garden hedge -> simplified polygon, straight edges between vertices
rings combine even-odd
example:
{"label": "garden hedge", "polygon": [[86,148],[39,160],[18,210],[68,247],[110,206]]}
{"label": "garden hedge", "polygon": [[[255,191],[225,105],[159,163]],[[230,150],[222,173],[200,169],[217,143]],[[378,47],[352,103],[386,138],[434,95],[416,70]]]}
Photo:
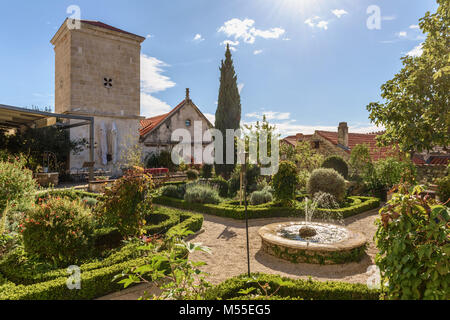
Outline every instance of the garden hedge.
{"label": "garden hedge", "polygon": [[211,300],[220,300],[239,299],[246,300],[256,298],[238,292],[250,288],[260,289],[260,285],[269,284],[270,288],[268,294],[270,295],[277,291],[270,299],[276,299],[285,300],[283,299],[296,300],[300,299],[309,300],[379,300],[381,291],[370,289],[365,284],[353,284],[344,282],[330,281],[325,282],[309,280],[295,279],[273,275],[257,273],[252,273],[250,279],[246,274],[231,278],[207,290],[206,295],[206,299]]}
{"label": "garden hedge", "polygon": [[[189,210],[213,215],[231,218],[240,220],[245,219],[245,215],[244,206],[241,206],[233,201],[231,202],[227,202],[216,205],[212,204],[207,204],[189,203],[183,200],[161,196],[153,198],[153,203],[185,210]],[[304,216],[303,208],[279,207],[274,206],[274,203],[268,203],[263,205],[253,206],[249,205],[247,212],[249,219],[279,217]],[[337,209],[327,209],[326,212],[336,212],[336,215],[345,218],[373,209],[380,207],[380,201],[378,198],[354,196],[348,198],[352,201],[352,205],[349,207]],[[319,212],[324,210],[318,209]]]}
{"label": "garden hedge", "polygon": [[[123,286],[112,281],[113,277],[127,269],[145,264],[149,259],[140,257],[139,252],[134,245],[126,245],[101,261],[95,261],[81,265],[81,290],[69,290],[66,285],[68,274],[65,268],[53,270],[38,267],[32,268],[26,264],[18,264],[17,259],[21,257],[19,252],[13,251],[0,261],[0,300],[49,300],[92,299],[124,288]],[[155,208],[155,213],[149,216],[149,221],[158,224],[146,226],[147,235],[162,234],[174,228],[184,228],[196,232],[200,230],[203,222],[203,216],[199,214],[184,212],[167,208]],[[94,236],[106,242],[110,239],[117,236],[117,230],[114,228],[98,229]]]}

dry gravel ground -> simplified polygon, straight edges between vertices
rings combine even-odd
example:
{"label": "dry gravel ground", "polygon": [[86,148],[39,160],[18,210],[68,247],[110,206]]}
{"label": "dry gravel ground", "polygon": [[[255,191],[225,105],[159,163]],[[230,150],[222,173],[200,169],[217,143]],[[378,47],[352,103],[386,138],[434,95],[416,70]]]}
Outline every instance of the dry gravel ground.
{"label": "dry gravel ground", "polygon": [[[258,229],[265,225],[278,222],[299,221],[303,219],[285,218],[255,219],[249,221],[250,263],[252,272],[260,272],[280,275],[295,278],[309,278],[322,281],[330,280],[343,281],[351,283],[366,283],[370,275],[367,271],[368,267],[374,264],[374,258],[377,251],[373,240],[376,230],[375,221],[378,214],[378,208],[344,220],[344,224],[351,230],[361,232],[366,236],[369,245],[364,258],[358,263],[351,263],[339,265],[325,265],[295,264],[279,259],[261,251],[261,240],[258,234]],[[207,279],[215,285],[227,279],[247,272],[246,236],[245,221],[238,221],[231,219],[213,216],[204,214],[203,231],[190,238],[191,242],[200,243],[211,248],[212,254],[197,252],[189,257],[194,261],[203,261],[208,264],[202,268],[208,274]],[[101,299],[133,300],[140,297],[146,288],[144,285],[107,296]]]}

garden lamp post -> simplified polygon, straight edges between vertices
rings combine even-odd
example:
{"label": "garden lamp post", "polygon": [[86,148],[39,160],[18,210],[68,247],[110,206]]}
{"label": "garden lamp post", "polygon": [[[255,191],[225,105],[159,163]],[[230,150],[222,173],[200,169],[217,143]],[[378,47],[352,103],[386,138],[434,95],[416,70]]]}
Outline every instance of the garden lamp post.
{"label": "garden lamp post", "polygon": [[247,200],[247,189],[246,191],[247,185],[247,166],[249,154],[248,152],[244,152],[244,163],[242,167],[243,174],[243,178],[244,202],[244,206],[246,225],[246,236],[247,254],[248,274],[249,278],[250,276],[250,258],[249,239],[248,222],[247,205],[248,207]]}

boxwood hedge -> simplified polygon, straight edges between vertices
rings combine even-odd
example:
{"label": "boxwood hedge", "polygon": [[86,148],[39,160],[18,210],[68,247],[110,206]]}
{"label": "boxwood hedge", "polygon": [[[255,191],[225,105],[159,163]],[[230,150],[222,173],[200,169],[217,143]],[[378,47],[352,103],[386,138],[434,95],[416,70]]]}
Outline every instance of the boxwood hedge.
{"label": "boxwood hedge", "polygon": [[294,279],[273,275],[257,273],[253,273],[250,277],[243,275],[228,279],[222,283],[207,290],[206,295],[206,299],[211,300],[223,300],[240,299],[245,300],[259,298],[239,293],[239,291],[251,288],[260,289],[261,285],[269,284],[270,288],[268,294],[271,295],[270,299],[276,299],[285,300],[283,299],[296,300],[300,299],[309,300],[378,300],[381,293],[377,290],[369,289],[366,285],[332,281],[323,282],[310,280]]}
{"label": "boxwood hedge", "polygon": [[[51,300],[92,299],[122,289],[124,287],[112,281],[113,277],[126,269],[142,265],[149,260],[141,257],[136,245],[129,244],[117,250],[101,261],[95,261],[81,265],[81,290],[69,290],[66,285],[68,274],[66,268],[50,270],[46,267],[30,267],[31,264],[17,262],[22,257],[19,251],[13,251],[0,260],[0,300]],[[149,224],[146,228],[148,235],[163,234],[173,228],[186,229],[196,232],[201,229],[203,222],[203,216],[199,214],[184,212],[168,208],[155,208],[155,213],[149,216]],[[114,228],[98,229],[95,235],[97,241],[107,242],[111,241],[117,241],[117,230]]]}
{"label": "boxwood hedge", "polygon": [[[235,201],[221,203],[216,205],[212,204],[207,204],[189,203],[183,200],[162,196],[153,198],[153,203],[185,210],[190,210],[207,214],[231,218],[241,220],[245,218],[244,206],[241,206]],[[304,216],[304,210],[300,207],[276,207],[273,202],[256,206],[249,205],[247,212],[249,219],[278,217]],[[329,212],[336,212],[337,216],[349,217],[373,209],[380,207],[380,201],[378,198],[354,196],[356,197],[348,197],[353,203],[348,207],[330,210],[328,209],[325,211]],[[319,213],[322,209],[318,209]]]}

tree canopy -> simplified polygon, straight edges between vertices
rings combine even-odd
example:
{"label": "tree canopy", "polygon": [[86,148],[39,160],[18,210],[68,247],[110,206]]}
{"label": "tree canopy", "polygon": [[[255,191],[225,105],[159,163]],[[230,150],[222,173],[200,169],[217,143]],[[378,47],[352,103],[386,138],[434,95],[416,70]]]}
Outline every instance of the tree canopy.
{"label": "tree canopy", "polygon": [[379,142],[384,145],[398,144],[402,151],[411,153],[431,150],[435,146],[447,147],[450,140],[450,112],[449,103],[450,81],[450,39],[449,34],[450,12],[450,2],[446,0],[436,0],[439,6],[436,13],[427,12],[418,25],[427,36],[422,46],[423,53],[416,57],[408,55],[402,58],[403,68],[393,79],[388,81],[381,87],[384,103],[371,103],[367,106],[371,121],[377,125],[383,125],[387,131],[379,137]]}

